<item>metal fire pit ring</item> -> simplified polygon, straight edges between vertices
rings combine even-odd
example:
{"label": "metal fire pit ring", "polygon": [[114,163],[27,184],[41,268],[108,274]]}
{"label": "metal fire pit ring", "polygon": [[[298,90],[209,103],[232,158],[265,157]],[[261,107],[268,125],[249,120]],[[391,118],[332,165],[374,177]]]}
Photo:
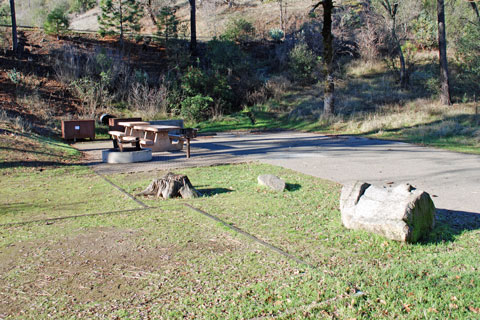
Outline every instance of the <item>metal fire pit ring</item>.
{"label": "metal fire pit ring", "polygon": [[127,163],[144,162],[152,160],[152,150],[147,148],[139,150],[137,150],[134,148],[124,148],[122,153],[117,149],[110,149],[102,151],[102,161],[106,163]]}

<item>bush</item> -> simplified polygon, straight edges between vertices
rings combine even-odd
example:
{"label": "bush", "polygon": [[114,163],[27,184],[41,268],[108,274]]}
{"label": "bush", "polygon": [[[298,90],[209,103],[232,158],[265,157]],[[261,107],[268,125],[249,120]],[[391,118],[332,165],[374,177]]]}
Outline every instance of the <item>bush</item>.
{"label": "bush", "polygon": [[88,78],[98,82],[106,80],[105,75],[108,75],[108,83],[105,83],[105,88],[109,90],[113,98],[118,99],[126,99],[128,94],[128,90],[135,81],[135,75],[128,63],[123,60],[121,54],[116,51],[110,51],[103,48],[95,48],[94,52],[83,52],[79,49],[73,46],[65,46],[60,49],[53,50],[50,55],[53,60],[54,69],[57,77],[61,82],[68,85],[81,78]]}
{"label": "bush", "polygon": [[437,23],[426,11],[422,10],[422,11],[416,20],[413,21],[412,25],[412,29],[413,37],[415,44],[419,47],[423,49],[429,49],[433,48],[437,46]]}
{"label": "bush", "polygon": [[142,114],[148,118],[154,118],[157,114],[161,114],[162,116],[166,116],[168,111],[167,88],[162,84],[157,88],[150,88],[146,82],[144,83],[134,83],[129,91],[129,95],[128,100],[129,107],[136,111],[140,111]]}
{"label": "bush", "polygon": [[225,73],[231,72],[232,73],[243,72],[250,66],[250,62],[247,55],[242,51],[238,45],[234,42],[230,40],[219,40],[215,39],[208,42],[207,47],[206,59],[208,64],[213,70]]}
{"label": "bush", "polygon": [[272,29],[269,31],[269,35],[272,39],[273,40],[278,42],[282,40],[284,36],[284,32],[280,29]]}
{"label": "bush", "polygon": [[208,119],[209,114],[209,110],[213,107],[213,99],[208,96],[203,96],[199,94],[195,96],[186,98],[182,101],[181,106],[181,110],[180,115],[189,121],[200,121]]}
{"label": "bush", "polygon": [[203,71],[200,68],[190,67],[186,73],[182,76],[181,81],[181,86],[184,92],[188,96],[193,96],[206,93],[206,88],[207,78]]}
{"label": "bush", "polygon": [[0,5],[0,24],[8,25],[11,23],[10,12],[10,5],[5,2]]}
{"label": "bush", "polygon": [[291,69],[291,74],[294,80],[302,84],[308,84],[313,83],[316,79],[314,72],[317,66],[318,57],[309,48],[305,43],[300,43],[295,46],[289,53],[289,65]]}
{"label": "bush", "polygon": [[279,76],[275,76],[271,78],[266,82],[265,87],[268,91],[271,97],[278,100],[279,99],[283,96],[291,85],[290,81],[285,77],[281,75]]}
{"label": "bush", "polygon": [[69,11],[73,13],[82,13],[90,9],[94,8],[97,2],[96,0],[72,0],[70,3],[70,9]]}
{"label": "bush", "polygon": [[84,113],[86,116],[95,117],[98,110],[106,107],[111,101],[111,97],[106,87],[109,80],[108,75],[104,74],[101,80],[99,81],[94,80],[88,77],[81,78],[72,82],[71,87],[73,91],[78,98],[82,100],[84,107]]}
{"label": "bush", "polygon": [[217,101],[219,101],[225,110],[223,111],[231,111],[232,104],[235,102],[235,97],[232,92],[232,89],[226,76],[221,74],[219,71],[210,70],[210,72],[205,72],[199,68],[190,68],[181,79],[181,87],[185,96],[191,97],[198,96],[198,95],[211,97]]}
{"label": "bush", "polygon": [[466,29],[464,35],[457,44],[457,57],[461,62],[464,69],[480,78],[480,54],[479,56],[480,48],[480,25],[468,24],[465,29]]}
{"label": "bush", "polygon": [[233,19],[228,23],[225,31],[220,37],[221,40],[227,40],[241,42],[245,42],[249,41],[254,37],[255,33],[255,29],[252,23],[242,18],[237,19]]}
{"label": "bush", "polygon": [[69,19],[64,8],[60,7],[57,7],[50,12],[47,16],[46,20],[44,24],[44,29],[47,34],[53,34],[58,35],[68,30],[69,24]]}

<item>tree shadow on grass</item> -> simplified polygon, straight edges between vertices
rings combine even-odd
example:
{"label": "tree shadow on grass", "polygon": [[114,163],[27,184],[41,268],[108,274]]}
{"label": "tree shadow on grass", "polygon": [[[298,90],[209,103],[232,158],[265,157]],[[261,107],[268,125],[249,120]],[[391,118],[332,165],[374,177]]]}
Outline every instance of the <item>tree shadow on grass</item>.
{"label": "tree shadow on grass", "polygon": [[234,190],[223,188],[206,188],[202,189],[195,189],[204,196],[210,197],[218,194],[229,193],[234,191]]}
{"label": "tree shadow on grass", "polygon": [[84,164],[75,162],[69,163],[58,161],[8,161],[0,163],[0,169],[24,168],[54,168],[65,167],[80,166]]}
{"label": "tree shadow on grass", "polygon": [[297,191],[301,189],[301,185],[299,184],[286,183],[286,190],[291,191]]}
{"label": "tree shadow on grass", "polygon": [[428,244],[446,242],[454,242],[458,236],[467,231],[480,230],[480,213],[461,211],[456,211],[445,209],[436,209],[436,220],[435,227],[427,238],[420,241],[423,244]]}

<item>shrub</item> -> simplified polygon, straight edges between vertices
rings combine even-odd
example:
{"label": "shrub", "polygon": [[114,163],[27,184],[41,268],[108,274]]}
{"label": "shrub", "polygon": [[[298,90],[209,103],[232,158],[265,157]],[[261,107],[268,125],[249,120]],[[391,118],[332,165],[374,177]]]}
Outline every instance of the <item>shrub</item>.
{"label": "shrub", "polygon": [[94,8],[97,2],[96,0],[72,0],[70,3],[70,12],[74,13],[79,12],[77,13],[82,13],[90,9]]}
{"label": "shrub", "polygon": [[278,100],[279,99],[284,95],[286,91],[291,85],[290,81],[285,77],[281,75],[279,76],[275,76],[270,79],[266,82],[265,87],[269,93],[269,95],[273,98]]}
{"label": "shrub", "polygon": [[19,84],[21,81],[21,73],[14,68],[8,72],[7,73],[8,76],[11,81],[15,84]]}
{"label": "shrub", "polygon": [[168,109],[167,92],[167,88],[163,85],[161,85],[157,88],[150,88],[146,82],[144,83],[134,83],[129,91],[129,95],[128,99],[129,107],[144,114],[147,118],[151,118],[155,117],[159,113],[163,116],[167,115]]}
{"label": "shrub", "polygon": [[188,97],[183,100],[181,104],[181,110],[180,115],[189,121],[201,121],[207,119],[209,115],[209,110],[213,105],[213,99],[208,96],[203,96],[199,94],[192,97]]}
{"label": "shrub", "polygon": [[0,24],[8,25],[11,23],[10,12],[10,8],[8,3],[5,2],[0,5]]}
{"label": "shrub", "polygon": [[75,47],[71,46],[64,46],[63,48],[52,51],[51,56],[57,78],[63,83],[69,85],[73,82],[83,78],[88,78],[94,81],[104,81],[108,79],[108,83],[104,83],[105,89],[109,90],[113,98],[118,99],[127,99],[128,91],[135,79],[131,67],[122,59],[122,55],[116,51],[110,51],[103,48],[97,48],[92,52],[86,53]]}
{"label": "shrub", "polygon": [[239,45],[232,41],[226,40],[213,40],[208,43],[208,50],[206,54],[206,62],[209,69],[208,75],[209,83],[209,87],[215,92],[208,95],[214,98],[217,103],[220,100],[224,112],[240,110],[245,101],[247,93],[262,85],[262,82],[258,79],[256,66],[253,60],[248,54],[242,51]]}
{"label": "shrub", "polygon": [[47,34],[53,34],[58,35],[68,30],[69,24],[69,19],[64,8],[60,7],[57,7],[50,12],[47,16],[46,20],[44,24],[44,29]]}
{"label": "shrub", "polygon": [[109,78],[107,74],[103,73],[100,82],[88,77],[84,77],[74,81],[71,83],[71,87],[78,98],[82,100],[84,107],[84,114],[93,117],[96,115],[98,109],[106,107],[111,101],[111,97],[105,85],[109,82]]}
{"label": "shrub", "polygon": [[272,29],[269,31],[269,35],[272,39],[273,40],[278,42],[282,40],[284,36],[284,34],[283,30],[279,29]]}
{"label": "shrub", "polygon": [[184,92],[188,96],[194,96],[199,94],[203,94],[207,91],[206,88],[207,79],[205,74],[200,68],[190,67],[185,74],[181,77],[181,86]]}
{"label": "shrub", "polygon": [[181,79],[181,87],[185,96],[191,97],[198,96],[198,95],[211,97],[221,103],[226,112],[231,111],[232,104],[234,103],[235,97],[232,92],[232,89],[226,76],[221,74],[219,71],[211,71],[207,73],[199,68],[190,67]]}
{"label": "shrub", "polygon": [[33,126],[31,122],[27,120],[20,116],[17,116],[14,121],[13,126],[14,124],[15,129],[19,130],[23,133],[27,132],[31,132]]}
{"label": "shrub", "polygon": [[255,29],[252,23],[242,18],[230,20],[224,32],[220,37],[221,40],[227,40],[241,42],[245,42],[249,41],[254,37],[255,33]]}
{"label": "shrub", "polygon": [[317,62],[318,58],[308,46],[304,43],[300,43],[295,46],[289,53],[289,65],[291,70],[291,74],[294,80],[302,84],[308,84],[313,83],[315,79],[314,71],[317,66]]}
{"label": "shrub", "polygon": [[213,70],[225,73],[231,72],[232,73],[243,72],[245,69],[250,67],[250,62],[246,54],[240,49],[238,45],[234,42],[230,40],[221,40],[215,39],[208,42],[207,47],[206,60]]}
{"label": "shrub", "polygon": [[412,22],[412,28],[413,38],[416,45],[422,49],[433,48],[437,45],[437,23],[424,9],[420,14],[417,19]]}
{"label": "shrub", "polygon": [[464,69],[480,78],[480,54],[479,56],[480,49],[480,25],[468,24],[466,27],[465,33],[456,46],[457,50],[457,57],[461,62]]}

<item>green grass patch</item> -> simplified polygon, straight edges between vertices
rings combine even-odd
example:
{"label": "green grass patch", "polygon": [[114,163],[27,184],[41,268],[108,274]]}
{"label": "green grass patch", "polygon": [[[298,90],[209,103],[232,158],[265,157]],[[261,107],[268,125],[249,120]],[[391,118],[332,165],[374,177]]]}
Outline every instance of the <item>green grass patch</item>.
{"label": "green grass patch", "polygon": [[[0,316],[7,318],[44,318],[50,315],[57,318],[85,318],[111,315],[120,319],[151,318],[233,319],[262,317],[283,319],[354,318],[360,319],[383,318],[391,319],[430,318],[476,318],[479,313],[480,280],[478,274],[480,231],[473,226],[450,225],[448,219],[440,219],[430,237],[415,245],[402,244],[363,232],[350,231],[342,228],[338,206],[340,188],[337,184],[278,167],[251,163],[249,164],[183,169],[176,172],[186,174],[203,196],[192,200],[141,198],[147,205],[158,208],[110,215],[82,217],[46,223],[35,223],[0,227]],[[13,177],[13,187],[29,181],[32,186],[25,190],[23,198],[32,205],[23,212],[21,218],[37,215],[48,197],[50,209],[61,205],[60,198],[51,195],[71,194],[91,184],[92,189],[80,194],[79,210],[87,211],[103,203],[110,208],[124,209],[137,204],[96,178],[87,170],[56,169],[33,174],[25,173]],[[186,207],[185,203],[201,209],[315,266],[311,268],[297,263]],[[132,194],[142,191],[152,180],[166,174],[162,171],[111,175],[107,177]],[[284,179],[288,189],[280,194],[257,185],[257,175],[270,172]],[[10,199],[21,196],[22,192],[15,188],[5,196]],[[49,216],[57,215],[57,211],[50,211]]]}
{"label": "green grass patch", "polygon": [[[342,318],[354,317],[361,318],[383,317],[390,318],[409,318],[422,317],[426,314],[434,317],[475,315],[473,308],[478,308],[475,295],[479,293],[475,273],[479,270],[475,262],[479,257],[478,249],[480,231],[455,229],[440,219],[430,238],[419,244],[408,245],[386,240],[379,236],[346,230],[342,227],[338,207],[339,185],[295,173],[289,170],[271,166],[248,164],[244,165],[182,170],[199,189],[204,191],[205,197],[189,201],[192,205],[217,216],[224,220],[317,266],[318,270],[309,272],[322,274],[330,292],[326,297],[340,296],[350,290],[360,290],[366,293],[365,297],[349,299],[316,309],[312,313],[312,317],[323,317],[337,313]],[[264,172],[276,174],[287,181],[290,190],[283,193],[275,193],[257,185],[255,177]],[[116,175],[116,182],[133,192],[137,192],[148,185],[151,175]],[[184,201],[176,199],[167,201],[150,199],[149,204],[179,204]],[[304,303],[315,301],[306,299]]]}
{"label": "green grass patch", "polygon": [[44,219],[83,214],[95,213],[137,208],[141,207],[117,190],[112,188],[107,182],[86,167],[73,168],[62,168],[47,170],[42,172],[36,171],[29,173],[0,175],[0,184],[9,187],[0,189],[0,224],[22,222],[31,220]]}

